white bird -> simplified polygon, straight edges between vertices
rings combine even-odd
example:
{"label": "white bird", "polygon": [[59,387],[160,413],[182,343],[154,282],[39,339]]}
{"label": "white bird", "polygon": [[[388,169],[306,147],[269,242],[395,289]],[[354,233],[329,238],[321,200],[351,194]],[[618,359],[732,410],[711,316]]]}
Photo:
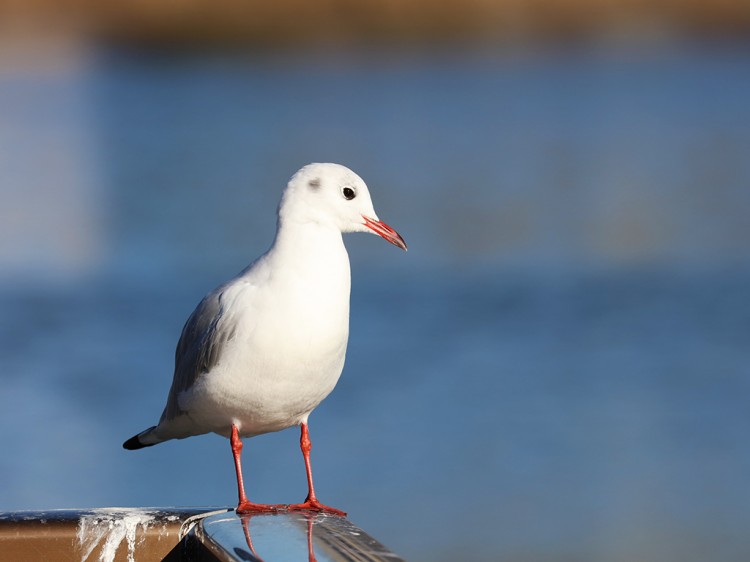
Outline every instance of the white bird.
{"label": "white bird", "polygon": [[[365,181],[343,165],[317,163],[305,166],[290,179],[279,204],[276,236],[270,249],[234,278],[210,292],[198,305],[184,325],[176,350],[174,377],[159,423],[127,440],[122,447],[133,450],[171,440],[213,432],[230,438],[237,478],[239,499],[237,512],[274,511],[281,509],[307,509],[345,515],[342,511],[321,504],[315,494],[310,463],[309,415],[334,388],[343,369],[349,333],[350,266],[341,233],[372,232],[404,250],[408,248],[400,235],[376,216]],[[301,426],[301,448],[305,462],[309,493],[304,503],[288,506],[251,503],[245,495],[241,466],[242,438],[281,430],[297,425]]]}

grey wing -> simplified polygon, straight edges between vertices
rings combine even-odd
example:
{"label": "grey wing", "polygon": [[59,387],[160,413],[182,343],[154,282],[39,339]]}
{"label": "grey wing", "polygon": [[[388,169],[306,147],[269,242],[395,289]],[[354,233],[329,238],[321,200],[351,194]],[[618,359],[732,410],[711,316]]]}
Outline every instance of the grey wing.
{"label": "grey wing", "polygon": [[234,337],[235,327],[226,321],[222,301],[222,289],[217,289],[202,300],[188,319],[182,331],[175,353],[175,372],[167,403],[160,422],[171,420],[183,413],[179,406],[178,399],[179,395],[193,386],[200,376],[211,370],[219,361],[225,344]]}

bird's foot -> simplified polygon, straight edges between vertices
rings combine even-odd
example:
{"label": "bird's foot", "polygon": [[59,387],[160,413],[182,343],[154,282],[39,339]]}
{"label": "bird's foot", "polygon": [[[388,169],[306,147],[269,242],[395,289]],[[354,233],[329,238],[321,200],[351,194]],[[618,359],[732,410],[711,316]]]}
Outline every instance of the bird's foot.
{"label": "bird's foot", "polygon": [[341,510],[322,504],[316,499],[308,499],[304,502],[299,504],[291,504],[286,508],[291,511],[303,510],[320,512],[330,514],[341,516],[345,516],[348,514]]}
{"label": "bird's foot", "polygon": [[272,504],[260,504],[246,501],[238,504],[236,511],[237,514],[266,513],[274,513],[285,509],[285,506]]}

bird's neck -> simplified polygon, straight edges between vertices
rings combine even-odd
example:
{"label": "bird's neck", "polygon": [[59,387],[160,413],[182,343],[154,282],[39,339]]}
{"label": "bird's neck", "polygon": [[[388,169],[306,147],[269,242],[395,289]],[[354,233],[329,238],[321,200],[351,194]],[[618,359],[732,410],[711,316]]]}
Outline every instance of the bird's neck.
{"label": "bird's neck", "polygon": [[301,223],[297,222],[292,224],[279,224],[274,242],[268,254],[268,258],[273,261],[282,260],[288,264],[295,264],[295,268],[301,269],[309,267],[318,270],[340,271],[349,274],[349,261],[341,233],[338,229],[331,226],[312,222]]}

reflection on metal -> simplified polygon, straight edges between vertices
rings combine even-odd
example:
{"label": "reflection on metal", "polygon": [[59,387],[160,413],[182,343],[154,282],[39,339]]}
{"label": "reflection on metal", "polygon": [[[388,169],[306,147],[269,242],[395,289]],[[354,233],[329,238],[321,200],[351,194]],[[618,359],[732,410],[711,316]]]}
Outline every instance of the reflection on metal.
{"label": "reflection on metal", "polygon": [[401,559],[343,517],[301,511],[238,516],[234,511],[198,509],[111,508],[107,509],[0,513],[0,553],[3,560],[63,560],[112,562],[157,561],[224,561],[277,562],[281,561],[334,562],[344,561],[367,562],[397,562]]}
{"label": "reflection on metal", "polygon": [[201,525],[195,527],[194,532],[206,548],[219,559],[228,561],[239,560],[262,562],[305,560],[311,562],[366,561],[370,562],[381,561],[397,562],[402,559],[343,517],[309,512],[294,512],[237,516],[234,512],[210,516],[202,520]]}

